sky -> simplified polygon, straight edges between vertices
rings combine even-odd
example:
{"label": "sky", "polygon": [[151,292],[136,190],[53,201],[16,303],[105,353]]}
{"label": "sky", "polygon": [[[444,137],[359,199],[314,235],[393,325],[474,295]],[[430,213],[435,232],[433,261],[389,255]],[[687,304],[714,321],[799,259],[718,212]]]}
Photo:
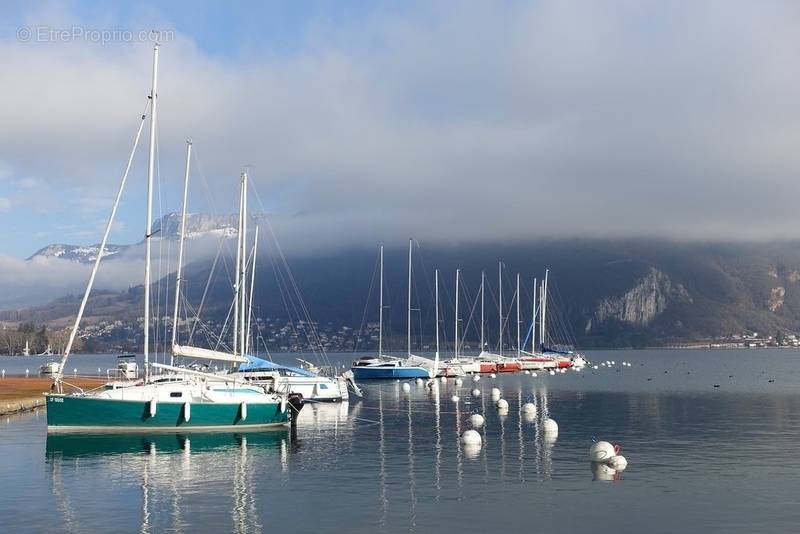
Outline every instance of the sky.
{"label": "sky", "polygon": [[[24,267],[20,261],[48,243],[98,243],[149,91],[154,29],[161,39],[156,215],[179,210],[185,139],[193,139],[195,152],[190,211],[234,212],[239,174],[246,166],[260,200],[251,206],[269,213],[287,248],[311,252],[332,247],[416,239],[447,243],[544,237],[665,237],[679,239],[759,240],[800,236],[800,149],[800,70],[795,66],[800,43],[800,3],[789,1],[663,1],[334,2],[12,2],[0,6],[0,63],[3,67],[0,143],[0,275]],[[145,226],[146,146],[139,148],[111,241],[129,244],[141,240]]]}

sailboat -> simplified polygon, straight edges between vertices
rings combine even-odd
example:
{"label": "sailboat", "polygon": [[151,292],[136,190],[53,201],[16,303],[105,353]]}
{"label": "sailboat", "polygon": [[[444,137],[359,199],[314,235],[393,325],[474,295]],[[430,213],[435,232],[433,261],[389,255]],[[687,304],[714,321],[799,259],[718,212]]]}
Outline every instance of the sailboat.
{"label": "sailboat", "polygon": [[436,345],[436,353],[435,376],[454,377],[463,376],[469,372],[478,372],[479,368],[477,364],[470,359],[462,359],[459,347],[460,336],[459,335],[459,326],[461,321],[460,314],[459,300],[460,280],[460,269],[456,269],[456,276],[455,300],[454,353],[453,358],[438,362],[439,352],[438,307],[439,307],[438,286],[438,270],[436,270],[436,296],[435,296],[437,312]]}
{"label": "sailboat", "polygon": [[[352,374],[334,378],[320,375],[316,372],[292,366],[277,364],[250,354],[251,322],[255,281],[255,265],[258,249],[258,237],[259,227],[256,225],[250,265],[250,281],[249,300],[245,288],[248,273],[246,253],[247,195],[248,174],[243,171],[241,179],[240,213],[238,230],[240,237],[238,241],[235,309],[234,314],[234,329],[240,349],[243,359],[238,361],[238,367],[228,373],[251,384],[263,386],[269,391],[287,392],[291,396],[304,400],[319,402],[340,402],[349,398],[348,384],[355,389],[356,395],[360,393],[352,378]],[[173,328],[173,350],[185,351],[185,347],[176,346],[175,341],[177,328]],[[176,302],[174,324],[177,324],[177,306],[180,283],[176,291]],[[183,250],[184,231],[182,226],[179,251]],[[182,254],[179,252],[178,278],[182,267]],[[184,203],[184,221],[186,207]]]}
{"label": "sailboat", "polygon": [[[539,325],[539,351],[538,355],[535,350],[536,344],[536,325],[537,311],[534,306],[533,321],[531,327],[531,353],[524,353],[521,360],[525,369],[541,369],[583,367],[588,363],[581,354],[576,353],[570,348],[560,347],[552,343],[547,328],[548,306],[548,290],[549,270],[546,270],[544,278],[538,287],[539,291],[539,307],[538,311]],[[534,279],[534,294],[533,299],[536,303],[536,279]]]}
{"label": "sailboat", "polygon": [[498,296],[499,328],[498,353],[492,353],[485,350],[484,329],[484,277],[482,273],[481,292],[481,353],[477,356],[476,361],[480,369],[479,373],[513,372],[521,370],[521,365],[517,360],[503,356],[503,338],[504,328],[503,305],[503,296],[502,292],[503,284],[503,263],[498,261]]}
{"label": "sailboat", "polygon": [[[79,310],[50,393],[46,394],[48,432],[93,431],[142,431],[209,430],[236,428],[257,428],[287,424],[291,418],[288,395],[266,391],[263,387],[247,383],[234,376],[220,375],[150,362],[150,309],[152,213],[158,93],[157,88],[159,47],[154,45],[152,83],[146,111],[142,117],[99,250],[104,250],[148,113],[150,121],[145,243],[144,310],[143,327],[144,381],[118,388],[113,382],[103,389],[87,391],[71,385],[73,391],[65,392],[64,370],[103,255],[97,255]],[[208,351],[203,355],[209,359],[243,359],[239,356]],[[166,370],[167,376],[154,376],[151,368]]]}
{"label": "sailboat", "polygon": [[411,266],[412,243],[410,239],[408,258],[408,324],[407,343],[408,353],[405,359],[389,357],[383,354],[383,314],[384,306],[383,302],[384,254],[383,244],[380,246],[379,335],[379,347],[377,356],[366,356],[355,361],[350,367],[356,380],[371,379],[416,378],[431,378],[435,377],[434,361],[411,354],[411,285],[412,275]]}
{"label": "sailboat", "polygon": [[553,359],[536,352],[536,342],[537,338],[536,333],[537,318],[538,314],[541,310],[541,307],[537,308],[537,285],[538,281],[535,277],[533,280],[533,293],[532,297],[533,305],[531,326],[529,332],[531,340],[531,348],[530,353],[522,349],[519,360],[524,370],[536,371],[558,367],[557,362]]}
{"label": "sailboat", "polygon": [[[503,356],[502,349],[502,333],[500,337],[500,357],[497,364],[497,372],[501,373],[506,372],[516,372],[522,370],[522,365],[519,361],[520,351],[520,293],[520,284],[519,275],[517,275],[516,291],[513,300],[516,300],[517,308],[517,353],[515,358]],[[502,263],[500,264],[501,272],[501,277],[500,281],[502,290]],[[501,307],[501,327],[502,325],[502,305]]]}

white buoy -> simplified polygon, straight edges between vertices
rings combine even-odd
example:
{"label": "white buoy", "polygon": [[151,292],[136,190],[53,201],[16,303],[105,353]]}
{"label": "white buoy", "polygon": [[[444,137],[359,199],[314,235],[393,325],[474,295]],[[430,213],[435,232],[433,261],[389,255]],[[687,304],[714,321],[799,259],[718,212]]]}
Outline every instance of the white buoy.
{"label": "white buoy", "polygon": [[558,425],[552,418],[548,418],[543,421],[542,425],[542,429],[544,433],[549,434],[557,434],[559,429],[558,430]]}
{"label": "white buoy", "polygon": [[454,382],[456,386],[461,386],[463,382],[461,378],[456,378]]}
{"label": "white buoy", "polygon": [[472,379],[474,383],[480,381],[480,375],[475,374]]}
{"label": "white buoy", "polygon": [[549,373],[549,375],[553,376],[555,375],[555,371],[554,370],[550,370]]}
{"label": "white buoy", "polygon": [[424,382],[422,378],[417,378],[416,381],[415,380],[417,386],[421,386],[425,383]]}
{"label": "white buoy", "polygon": [[536,413],[534,412],[523,412],[522,416],[524,421],[527,423],[534,423],[536,420]]}
{"label": "white buoy", "polygon": [[464,457],[469,460],[473,460],[480,457],[481,448],[481,444],[464,444],[463,449]]}
{"label": "white buoy", "polygon": [[1,372],[2,378],[6,377],[5,376],[5,369],[2,369]]}
{"label": "white buoy", "polygon": [[595,462],[605,462],[616,455],[613,445],[606,441],[598,441],[591,446],[589,453],[591,460]]}
{"label": "white buoy", "polygon": [[593,368],[594,370],[598,370],[600,368],[596,365],[594,365]]}
{"label": "white buoy", "polygon": [[605,463],[592,462],[592,471],[595,479],[601,481],[613,481],[615,477],[616,471]]}
{"label": "white buoy", "polygon": [[476,389],[473,389],[471,393],[473,397],[478,397],[481,395],[481,391],[479,389],[475,388]]}
{"label": "white buoy", "polygon": [[409,384],[407,383],[403,383],[402,386],[402,390],[407,393],[410,392],[411,388]]}
{"label": "white buoy", "polygon": [[500,398],[502,399],[498,399],[495,403],[496,408],[499,410],[508,410],[509,405],[508,404],[507,400]]}
{"label": "white buoy", "polygon": [[562,368],[561,370],[560,368],[560,373],[563,374],[565,374],[567,370],[566,368]]}
{"label": "white buoy", "polygon": [[526,375],[530,375],[532,373],[528,370],[524,370],[524,374]]}
{"label": "white buoy", "polygon": [[441,383],[446,383],[447,381],[447,377],[445,376],[441,376],[440,379]]}
{"label": "white buoy", "polygon": [[538,377],[538,374],[535,372],[534,372],[530,374],[532,375],[530,376],[534,377]]}
{"label": "white buoy", "polygon": [[460,399],[458,395],[454,395],[451,397],[451,401],[455,403],[459,402]]}
{"label": "white buoy", "polygon": [[490,376],[490,377],[494,379],[495,377],[496,379],[496,375],[495,373],[491,373]]}
{"label": "white buoy", "polygon": [[611,361],[612,366],[613,365],[616,365],[615,361]]}
{"label": "white buoy", "polygon": [[73,375],[76,375],[77,374],[77,370],[75,367],[73,370]]}
{"label": "white buoy", "polygon": [[627,461],[625,457],[621,455],[617,455],[612,457],[606,462],[608,466],[618,471],[623,471],[627,466]]}
{"label": "white buoy", "polygon": [[479,414],[474,414],[470,416],[469,421],[472,427],[477,428],[479,428],[483,426],[485,422],[485,420],[483,416]]}
{"label": "white buoy", "polygon": [[461,442],[465,445],[482,445],[482,439],[480,433],[473,429],[471,429],[464,432],[461,437]]}
{"label": "white buoy", "polygon": [[524,403],[522,407],[522,411],[526,414],[536,414],[537,410],[537,406],[533,403]]}
{"label": "white buoy", "polygon": [[491,390],[491,396],[493,397],[500,398],[501,392],[502,391],[498,388],[494,387]]}
{"label": "white buoy", "polygon": [[26,368],[25,373],[26,378],[28,377],[30,372],[28,368],[27,370]]}

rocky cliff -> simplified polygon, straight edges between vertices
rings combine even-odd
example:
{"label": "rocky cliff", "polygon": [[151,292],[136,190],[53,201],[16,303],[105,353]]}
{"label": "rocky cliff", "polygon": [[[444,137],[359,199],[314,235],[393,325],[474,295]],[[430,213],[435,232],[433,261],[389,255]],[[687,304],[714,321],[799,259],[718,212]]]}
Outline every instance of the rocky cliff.
{"label": "rocky cliff", "polygon": [[684,286],[679,283],[674,283],[667,275],[655,268],[651,267],[645,276],[626,292],[622,296],[605,298],[600,301],[589,324],[585,330],[590,331],[593,324],[601,323],[611,318],[638,326],[647,326],[673,302],[691,303],[692,299]]}

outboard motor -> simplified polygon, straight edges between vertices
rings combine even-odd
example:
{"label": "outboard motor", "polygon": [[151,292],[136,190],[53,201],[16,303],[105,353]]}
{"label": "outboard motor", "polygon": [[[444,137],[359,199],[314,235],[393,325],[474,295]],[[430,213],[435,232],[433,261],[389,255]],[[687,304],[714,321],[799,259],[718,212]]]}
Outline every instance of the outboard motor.
{"label": "outboard motor", "polygon": [[297,421],[297,417],[304,406],[304,402],[302,394],[298,393],[290,393],[288,396],[288,403],[292,410],[290,422],[292,426],[295,426]]}

